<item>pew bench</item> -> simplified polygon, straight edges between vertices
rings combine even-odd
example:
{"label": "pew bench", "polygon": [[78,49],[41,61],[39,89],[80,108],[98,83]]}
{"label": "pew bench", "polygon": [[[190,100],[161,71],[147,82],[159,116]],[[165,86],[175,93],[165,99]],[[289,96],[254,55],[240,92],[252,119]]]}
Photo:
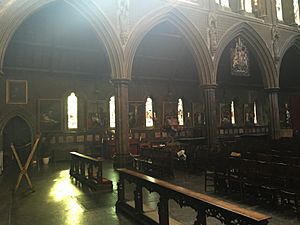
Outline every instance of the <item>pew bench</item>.
{"label": "pew bench", "polygon": [[159,148],[144,148],[140,150],[140,155],[138,155],[134,156],[134,168],[139,171],[153,176],[160,177],[174,176],[174,162],[173,164],[174,157],[173,152],[167,149]]}

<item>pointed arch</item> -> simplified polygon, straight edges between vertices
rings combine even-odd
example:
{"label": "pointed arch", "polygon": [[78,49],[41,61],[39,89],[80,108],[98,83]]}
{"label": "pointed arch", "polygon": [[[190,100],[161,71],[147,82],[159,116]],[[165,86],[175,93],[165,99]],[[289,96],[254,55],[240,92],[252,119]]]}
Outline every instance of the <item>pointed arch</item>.
{"label": "pointed arch", "polygon": [[5,118],[1,121],[0,122],[0,137],[3,133],[3,131],[8,122],[12,119],[16,117],[20,117],[21,119],[25,121],[25,122],[28,126],[31,132],[31,139],[32,139],[35,133],[34,124],[34,119],[32,115],[23,111],[19,110],[14,110],[10,112],[9,112],[2,118]]}
{"label": "pointed arch", "polygon": [[125,71],[131,76],[134,58],[138,47],[144,38],[155,26],[164,22],[169,22],[177,28],[181,33],[186,40],[187,47],[189,48],[192,54],[198,71],[198,75],[200,83],[204,85],[212,84],[211,75],[213,70],[213,66],[210,54],[208,49],[206,43],[200,33],[192,22],[184,15],[178,10],[167,6],[151,12],[138,22],[137,23],[129,37],[124,53],[126,61],[124,65],[126,66]]}
{"label": "pointed arch", "polygon": [[223,35],[219,44],[217,50],[215,57],[214,65],[216,69],[214,76],[215,82],[217,78],[218,67],[221,57],[225,49],[232,40],[237,37],[240,36],[247,41],[250,46],[253,53],[257,58],[259,63],[259,66],[262,72],[263,76],[262,78],[265,88],[278,88],[279,84],[278,74],[275,63],[273,59],[272,55],[262,37],[258,34],[256,30],[247,23],[245,21],[234,26],[230,29]]}
{"label": "pointed arch", "polygon": [[288,50],[293,46],[298,45],[300,46],[300,36],[299,34],[295,34],[297,35],[294,35],[287,39],[284,43],[282,49],[281,47],[279,62],[278,61],[279,68],[279,72],[282,64],[282,62],[284,57]]}
{"label": "pointed arch", "polygon": [[[113,27],[108,19],[100,9],[92,1],[76,0],[62,0],[67,4],[77,11],[81,15],[85,18],[94,30],[98,37],[104,44],[108,55],[111,68],[112,78],[118,78],[124,74],[122,70],[123,54],[121,43]],[[5,10],[0,11],[0,15],[4,22],[1,26],[0,33],[0,71],[3,72],[4,57],[10,41],[18,28],[26,19],[38,10],[46,6],[51,3],[58,1],[59,0],[24,0],[22,1],[15,1],[8,5],[4,6]]]}

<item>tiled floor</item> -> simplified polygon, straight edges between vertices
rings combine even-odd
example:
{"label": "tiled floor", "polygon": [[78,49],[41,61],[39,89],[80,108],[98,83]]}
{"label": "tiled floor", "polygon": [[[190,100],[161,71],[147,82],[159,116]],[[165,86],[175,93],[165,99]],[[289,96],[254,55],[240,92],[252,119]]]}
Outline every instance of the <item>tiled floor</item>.
{"label": "tiled floor", "polygon": [[[36,169],[31,169],[31,176],[36,192],[29,191],[26,183],[24,179],[18,192],[13,194],[12,189],[15,183],[17,171],[10,173],[10,176],[0,176],[0,225],[86,225],[111,225],[128,225],[134,223],[121,214],[115,214],[115,203],[117,199],[116,184],[119,175],[114,171],[110,162],[105,162],[104,176],[113,181],[114,191],[93,193],[75,184],[70,178],[68,172],[68,164],[64,163],[57,163],[56,166],[52,165],[41,167],[40,171]],[[232,199],[232,197],[216,196],[234,202],[244,207],[256,210],[272,216],[271,225],[295,225],[300,223],[293,214],[281,209],[273,209],[260,207],[256,205],[246,205]],[[168,181],[199,192],[204,192],[203,177],[200,173],[198,174],[181,171],[177,171],[175,178]],[[184,224],[193,224],[196,214],[191,208],[181,208],[174,202],[170,201],[170,216]],[[145,190],[144,195],[145,204],[156,209],[157,197],[155,193],[150,194]],[[127,185],[126,199],[133,200],[132,185]],[[220,224],[216,219],[208,219],[208,225]]]}

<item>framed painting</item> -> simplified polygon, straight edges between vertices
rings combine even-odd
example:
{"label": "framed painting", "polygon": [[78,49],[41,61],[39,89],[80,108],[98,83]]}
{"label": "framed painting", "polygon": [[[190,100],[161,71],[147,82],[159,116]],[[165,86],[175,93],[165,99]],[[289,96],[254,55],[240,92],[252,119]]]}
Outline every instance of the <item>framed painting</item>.
{"label": "framed painting", "polygon": [[252,103],[247,103],[249,104],[244,104],[244,125],[254,125],[254,104]]}
{"label": "framed painting", "polygon": [[192,103],[193,115],[193,126],[195,126],[196,127],[205,125],[205,118],[204,103]]}
{"label": "framed painting", "polygon": [[163,102],[163,122],[164,126],[169,126],[176,123],[178,126],[178,103],[176,101],[172,101],[170,102]]}
{"label": "framed painting", "polygon": [[28,100],[28,84],[27,80],[6,80],[6,103],[9,104],[27,104]]}
{"label": "framed painting", "polygon": [[39,99],[39,129],[41,132],[54,131],[58,131],[62,130],[62,124],[63,126],[62,119],[62,103],[60,99]]}
{"label": "framed painting", "polygon": [[103,128],[105,129],[108,125],[107,120],[108,122],[108,104],[106,101],[102,100],[98,100],[94,101],[89,101],[87,107],[87,128],[90,129],[99,129]]}
{"label": "framed painting", "polygon": [[219,107],[220,113],[220,125],[223,126],[230,126],[232,125],[231,120],[231,106],[232,105],[228,104],[221,103]]}
{"label": "framed painting", "polygon": [[129,127],[132,128],[140,128],[145,127],[145,102],[141,101],[129,101]]}

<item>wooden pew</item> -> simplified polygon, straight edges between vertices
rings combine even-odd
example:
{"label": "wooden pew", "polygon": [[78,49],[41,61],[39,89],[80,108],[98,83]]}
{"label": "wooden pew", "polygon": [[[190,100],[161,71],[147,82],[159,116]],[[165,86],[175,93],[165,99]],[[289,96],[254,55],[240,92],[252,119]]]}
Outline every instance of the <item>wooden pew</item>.
{"label": "wooden pew", "polygon": [[75,178],[76,180],[85,185],[86,185],[94,190],[111,190],[112,192],[112,183],[111,181],[104,178],[103,179],[102,167],[102,163],[105,159],[98,157],[99,158],[95,158],[76,152],[70,152],[71,157],[70,166],[70,176]]}
{"label": "wooden pew", "polygon": [[174,153],[170,150],[166,148],[142,148],[140,151],[140,155],[134,157],[134,168],[140,171],[153,176],[160,177],[174,176]]}
{"label": "wooden pew", "polygon": [[[132,170],[124,169],[118,169],[120,175],[118,185],[118,200],[116,204],[116,208],[117,212],[122,212],[136,220],[138,224],[153,224],[168,225],[170,224],[169,217],[168,200],[174,200],[182,207],[184,206],[193,208],[197,213],[194,224],[197,225],[207,225],[206,218],[209,217],[213,217],[219,220],[221,224],[228,224],[266,225],[271,217],[265,215],[260,213],[242,208],[236,205],[225,202],[204,194],[198,193],[182,187],[168,183],[168,182],[151,177]],[[147,216],[144,210],[143,197],[142,189],[145,188],[151,192],[155,192],[159,194],[158,211],[158,221],[156,221]],[[136,188],[134,192],[134,207],[125,200],[125,188],[124,183],[125,180],[136,185]]]}

